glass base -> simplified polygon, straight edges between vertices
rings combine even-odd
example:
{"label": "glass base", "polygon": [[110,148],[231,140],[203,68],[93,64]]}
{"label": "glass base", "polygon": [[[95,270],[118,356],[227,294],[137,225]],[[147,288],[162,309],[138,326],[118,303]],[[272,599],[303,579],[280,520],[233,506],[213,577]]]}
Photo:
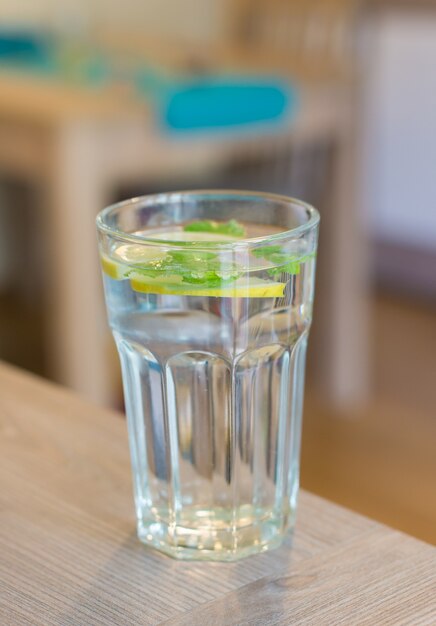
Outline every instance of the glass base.
{"label": "glass base", "polygon": [[272,549],[278,548],[289,534],[293,526],[290,522],[290,515],[285,518],[271,518],[242,526],[236,526],[232,529],[223,526],[207,527],[168,524],[160,520],[139,520],[138,525],[138,537],[143,543],[177,559],[186,560],[221,561],[231,562]]}

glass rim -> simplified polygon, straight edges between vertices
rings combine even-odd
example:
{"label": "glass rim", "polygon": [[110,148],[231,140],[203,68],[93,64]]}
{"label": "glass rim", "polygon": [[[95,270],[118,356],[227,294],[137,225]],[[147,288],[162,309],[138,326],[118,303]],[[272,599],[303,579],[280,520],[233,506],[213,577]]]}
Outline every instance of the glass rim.
{"label": "glass rim", "polygon": [[[246,190],[218,189],[205,189],[203,190],[187,190],[157,193],[138,196],[108,205],[97,214],[96,221],[97,229],[101,232],[125,242],[159,247],[163,246],[175,248],[193,248],[198,249],[202,247],[225,249],[233,249],[240,246],[253,245],[279,241],[285,239],[301,237],[315,228],[320,223],[320,215],[317,209],[308,203],[290,196],[268,192],[259,192]],[[206,197],[210,195],[224,196],[246,196],[278,202],[289,205],[297,205],[306,211],[308,218],[306,222],[290,229],[264,236],[239,238],[235,241],[207,242],[206,247],[204,241],[178,241],[153,238],[126,232],[108,225],[104,220],[114,211],[124,207],[139,205],[145,202],[163,204],[166,200],[169,204],[174,196]]]}

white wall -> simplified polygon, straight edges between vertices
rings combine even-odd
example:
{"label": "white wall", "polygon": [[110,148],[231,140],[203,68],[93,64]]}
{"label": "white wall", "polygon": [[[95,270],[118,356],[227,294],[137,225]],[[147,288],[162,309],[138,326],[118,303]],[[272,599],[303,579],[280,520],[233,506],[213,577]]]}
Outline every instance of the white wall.
{"label": "white wall", "polygon": [[436,250],[436,12],[425,14],[403,13],[388,13],[377,25],[374,35],[372,58],[365,98],[366,102],[367,134],[365,202],[369,205],[372,216],[372,229],[375,235],[388,240]]}

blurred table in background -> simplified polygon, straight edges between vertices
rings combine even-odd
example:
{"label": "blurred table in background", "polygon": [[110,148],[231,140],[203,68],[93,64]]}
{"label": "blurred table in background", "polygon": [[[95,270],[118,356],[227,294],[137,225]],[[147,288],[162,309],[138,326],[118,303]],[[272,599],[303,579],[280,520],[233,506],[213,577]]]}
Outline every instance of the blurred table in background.
{"label": "blurred table in background", "polygon": [[334,146],[334,160],[328,192],[321,210],[325,217],[321,230],[323,252],[319,266],[320,296],[317,303],[316,371],[319,384],[335,402],[346,403],[366,396],[368,381],[367,315],[365,307],[366,253],[357,212],[354,159],[354,107],[352,91],[344,82],[323,83],[299,79],[300,103],[298,114],[287,125],[269,133],[218,136],[205,134],[180,139],[161,134],[149,103],[119,86],[109,84],[98,89],[54,81],[48,78],[5,72],[0,72],[0,173],[38,180],[42,193],[41,199],[35,198],[35,207],[42,207],[47,231],[49,287],[48,291],[47,350],[51,377],[100,402],[113,402],[113,376],[99,274],[94,222],[97,211],[112,200],[114,188],[137,181],[167,179],[169,171],[178,179],[186,175],[213,170],[232,156],[286,142],[298,145],[328,141]]}

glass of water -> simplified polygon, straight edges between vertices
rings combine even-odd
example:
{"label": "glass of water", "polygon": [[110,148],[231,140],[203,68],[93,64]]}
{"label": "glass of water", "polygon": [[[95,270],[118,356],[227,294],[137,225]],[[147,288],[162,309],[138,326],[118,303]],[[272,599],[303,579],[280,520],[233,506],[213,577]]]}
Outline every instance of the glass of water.
{"label": "glass of water", "polygon": [[315,209],[299,201],[282,196],[240,191],[204,191],[162,194],[137,198],[105,208],[97,218],[100,252],[109,321],[121,360],[133,475],[138,534],[143,542],[177,558],[230,561],[278,546],[294,525],[299,479],[299,457],[306,348],[312,313],[315,263],[319,216]]}

